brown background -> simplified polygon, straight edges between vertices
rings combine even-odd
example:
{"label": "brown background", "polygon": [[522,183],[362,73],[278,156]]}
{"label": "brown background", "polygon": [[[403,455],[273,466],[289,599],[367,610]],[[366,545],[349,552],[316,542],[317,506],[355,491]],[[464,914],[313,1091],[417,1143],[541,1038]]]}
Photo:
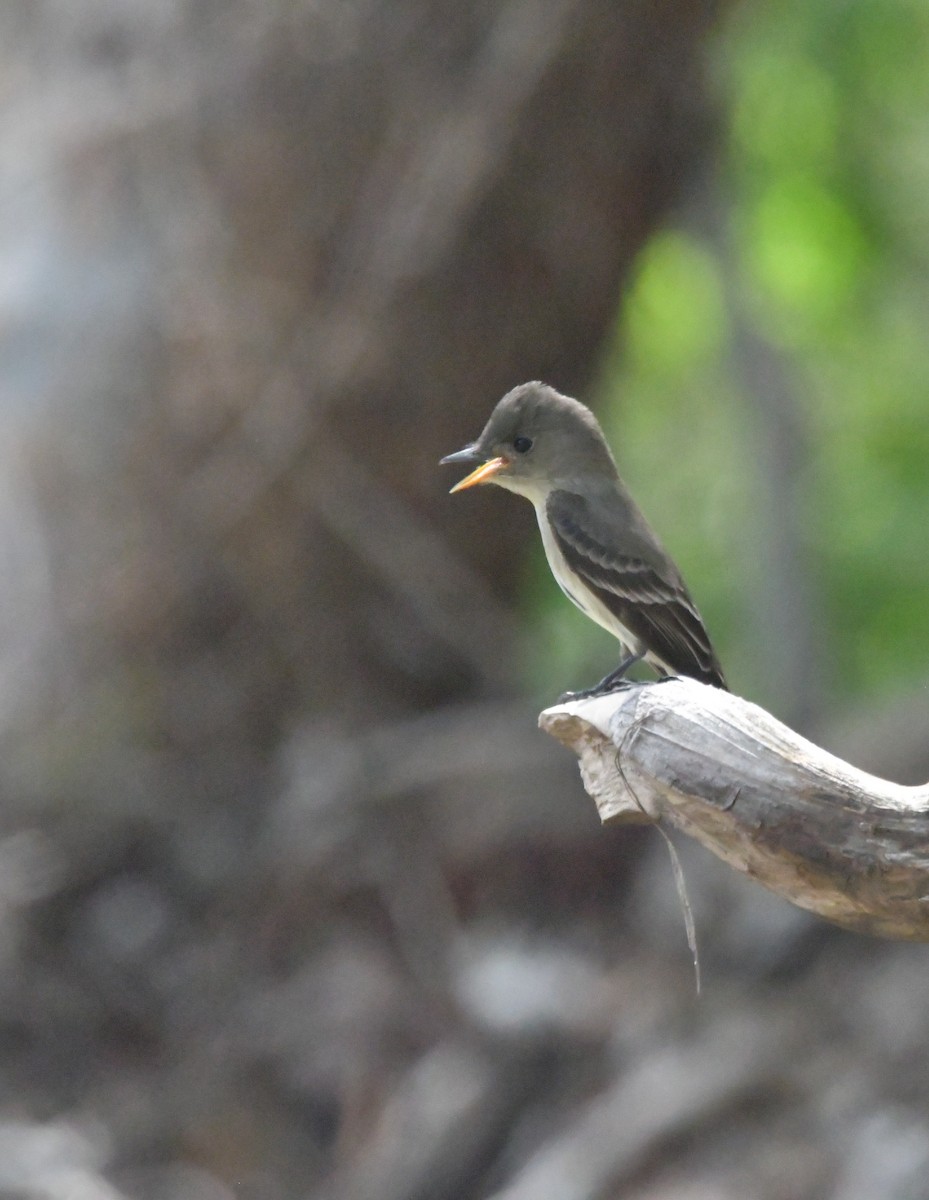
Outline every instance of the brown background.
{"label": "brown background", "polygon": [[704,944],[706,994],[696,1002],[669,867],[657,837],[599,828],[568,755],[534,731],[538,702],[520,695],[524,624],[517,608],[533,514],[483,493],[452,503],[437,458],[475,436],[497,396],[526,378],[587,394],[636,250],[702,187],[717,152],[705,62],[720,6],[702,2],[526,0],[462,5],[441,0],[78,6],[10,0],[0,18],[5,75],[6,443],[0,538],[5,560],[0,953],[0,1187],[5,1195],[114,1197],[570,1200],[574,1197],[923,1196],[927,1193],[925,954],[845,935],[769,899],[685,848]]}

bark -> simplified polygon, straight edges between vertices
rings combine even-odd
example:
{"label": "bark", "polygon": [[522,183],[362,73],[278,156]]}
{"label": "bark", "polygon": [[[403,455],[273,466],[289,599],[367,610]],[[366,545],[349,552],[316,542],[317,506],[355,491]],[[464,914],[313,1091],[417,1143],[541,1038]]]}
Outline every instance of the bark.
{"label": "bark", "polygon": [[578,754],[584,783],[604,822],[668,822],[699,841],[720,858],[801,907],[858,932],[917,941],[929,940],[929,786],[905,787],[865,773],[797,735],[764,710],[734,695],[680,678],[659,684],[633,685],[609,696],[558,705],[541,714],[540,726]]}

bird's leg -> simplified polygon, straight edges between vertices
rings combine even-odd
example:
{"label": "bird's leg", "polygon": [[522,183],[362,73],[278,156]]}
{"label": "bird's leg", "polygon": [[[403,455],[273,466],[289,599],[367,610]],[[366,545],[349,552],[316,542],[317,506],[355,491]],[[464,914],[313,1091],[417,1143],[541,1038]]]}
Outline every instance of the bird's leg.
{"label": "bird's leg", "polygon": [[565,692],[559,698],[559,702],[591,698],[607,694],[615,690],[619,690],[619,686],[631,686],[631,681],[627,681],[624,677],[629,668],[644,658],[644,652],[630,654],[625,657],[616,668],[594,686],[577,692]]}
{"label": "bird's leg", "polygon": [[608,674],[597,684],[589,690],[592,695],[608,694],[612,689],[614,685],[621,681],[625,682],[625,675],[629,668],[644,658],[644,652],[628,654],[612,672]]}

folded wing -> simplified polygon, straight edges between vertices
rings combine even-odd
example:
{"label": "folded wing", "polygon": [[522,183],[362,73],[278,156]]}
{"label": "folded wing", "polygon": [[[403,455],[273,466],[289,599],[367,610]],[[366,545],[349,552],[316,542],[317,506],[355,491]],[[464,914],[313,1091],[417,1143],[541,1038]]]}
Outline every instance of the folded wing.
{"label": "folded wing", "polygon": [[594,591],[602,604],[647,647],[648,656],[670,672],[725,688],[725,679],[703,623],[677,569],[650,535],[638,512],[617,512],[617,524],[622,521],[623,543],[627,542],[634,552],[627,554],[610,547],[610,541],[619,540],[619,528],[614,539],[602,518],[594,518],[584,497],[571,492],[555,490],[547,500],[546,510],[554,536],[568,566]]}

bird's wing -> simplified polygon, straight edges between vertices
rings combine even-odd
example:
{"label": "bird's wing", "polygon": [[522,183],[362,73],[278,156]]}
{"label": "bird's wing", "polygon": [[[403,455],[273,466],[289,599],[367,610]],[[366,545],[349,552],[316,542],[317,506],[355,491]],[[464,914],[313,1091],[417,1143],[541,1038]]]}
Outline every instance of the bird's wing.
{"label": "bird's wing", "polygon": [[[648,652],[672,673],[678,673],[725,688],[725,679],[701,618],[675,566],[657,544],[637,510],[627,508],[621,497],[617,497],[616,525],[594,515],[584,497],[572,492],[557,490],[550,495],[545,508],[555,538],[568,566],[580,577],[624,627],[641,640]],[[624,554],[610,545],[624,535],[633,552]]]}

